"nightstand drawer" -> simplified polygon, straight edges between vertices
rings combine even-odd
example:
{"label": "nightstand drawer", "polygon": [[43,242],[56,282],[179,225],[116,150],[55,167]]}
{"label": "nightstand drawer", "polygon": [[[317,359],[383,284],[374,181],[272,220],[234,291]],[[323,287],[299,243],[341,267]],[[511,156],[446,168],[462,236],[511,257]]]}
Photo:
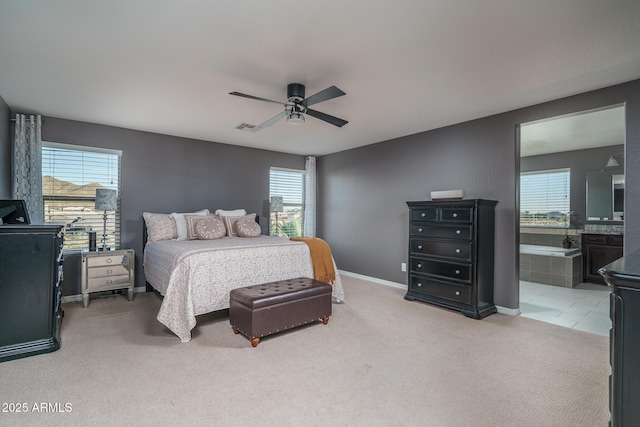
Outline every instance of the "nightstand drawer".
{"label": "nightstand drawer", "polygon": [[462,281],[469,282],[471,275],[471,266],[468,264],[451,263],[424,259],[416,258],[412,257],[410,265],[411,271],[413,273],[426,274],[455,279]]}
{"label": "nightstand drawer", "polygon": [[462,225],[458,226],[452,225],[437,225],[415,224],[411,224],[411,235],[445,238],[471,240],[471,226],[467,225]]}
{"label": "nightstand drawer", "polygon": [[87,281],[87,289],[95,290],[104,287],[110,287],[116,285],[125,285],[123,287],[128,287],[130,284],[130,279],[128,273],[127,275],[113,276],[102,277],[90,278]]}
{"label": "nightstand drawer", "polygon": [[102,277],[122,275],[128,275],[129,271],[127,267],[123,265],[112,265],[114,266],[99,267],[89,268],[87,272],[88,278]]}
{"label": "nightstand drawer", "polygon": [[411,239],[411,252],[414,253],[447,258],[463,260],[470,260],[471,254],[471,243],[467,241],[443,241],[437,240]]}
{"label": "nightstand drawer", "polygon": [[409,285],[409,291],[458,302],[465,304],[471,304],[471,286],[458,285],[426,278],[417,277],[413,276]]}
{"label": "nightstand drawer", "polygon": [[104,255],[104,253],[100,253],[101,256],[87,256],[88,268],[94,267],[127,264],[129,264],[129,254],[124,254]]}

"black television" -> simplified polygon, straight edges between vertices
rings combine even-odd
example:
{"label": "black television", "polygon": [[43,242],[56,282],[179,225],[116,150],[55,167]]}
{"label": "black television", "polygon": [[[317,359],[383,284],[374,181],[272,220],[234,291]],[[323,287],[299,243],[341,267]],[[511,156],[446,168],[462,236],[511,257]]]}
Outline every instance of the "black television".
{"label": "black television", "polygon": [[25,205],[24,200],[0,200],[0,224],[30,224],[29,216]]}

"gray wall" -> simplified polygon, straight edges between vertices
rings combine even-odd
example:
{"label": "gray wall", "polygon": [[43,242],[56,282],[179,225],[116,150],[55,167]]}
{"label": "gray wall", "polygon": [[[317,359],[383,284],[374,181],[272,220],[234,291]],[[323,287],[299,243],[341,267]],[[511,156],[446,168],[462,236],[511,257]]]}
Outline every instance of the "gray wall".
{"label": "gray wall", "polygon": [[407,275],[401,271],[400,264],[408,259],[408,210],[405,202],[409,200],[429,200],[430,190],[465,189],[466,198],[485,198],[499,201],[496,208],[495,303],[503,307],[516,309],[519,305],[518,267],[517,192],[520,170],[517,124],[569,113],[618,104],[626,102],[626,164],[625,253],[640,246],[640,136],[640,80],[443,128],[324,156],[318,159],[318,234],[330,242],[339,269],[400,283],[407,284]]}
{"label": "gray wall", "polygon": [[11,124],[10,119],[11,111],[4,100],[0,95],[0,199],[11,199],[11,183],[12,179],[11,172],[12,168],[11,155]]}
{"label": "gray wall", "polygon": [[[142,213],[146,211],[159,213],[186,212],[207,208],[212,210],[244,208],[261,216],[261,223],[265,233],[268,215],[266,204],[269,192],[269,170],[270,166],[304,169],[304,156],[295,155],[182,138],[55,118],[46,117],[43,124],[42,139],[46,141],[116,149],[122,150],[121,236],[121,246],[134,249],[136,253],[136,286],[145,286],[142,264]],[[76,295],[80,293],[79,267],[79,255],[65,255],[65,279],[63,285],[64,295]]]}
{"label": "gray wall", "polygon": [[[570,208],[577,216],[577,218],[581,224],[588,222],[586,212],[586,187],[587,173],[602,170],[604,169],[610,156],[615,155],[620,165],[621,170],[624,166],[624,159],[620,154],[624,153],[624,145],[617,145],[615,146],[603,147],[591,149],[579,150],[527,157],[521,158],[520,162],[521,172],[537,171],[541,170],[565,168],[570,168],[571,172],[570,193],[571,197],[570,204]],[[571,227],[575,227],[574,223]]]}

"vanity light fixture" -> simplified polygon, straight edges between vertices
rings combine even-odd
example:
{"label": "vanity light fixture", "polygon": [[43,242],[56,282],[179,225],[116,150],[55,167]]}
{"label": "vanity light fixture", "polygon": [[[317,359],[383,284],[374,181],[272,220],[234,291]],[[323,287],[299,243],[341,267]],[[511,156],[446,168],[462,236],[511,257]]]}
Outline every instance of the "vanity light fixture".
{"label": "vanity light fixture", "polygon": [[619,165],[618,161],[612,156],[610,156],[606,165],[606,168],[614,167],[618,167]]}

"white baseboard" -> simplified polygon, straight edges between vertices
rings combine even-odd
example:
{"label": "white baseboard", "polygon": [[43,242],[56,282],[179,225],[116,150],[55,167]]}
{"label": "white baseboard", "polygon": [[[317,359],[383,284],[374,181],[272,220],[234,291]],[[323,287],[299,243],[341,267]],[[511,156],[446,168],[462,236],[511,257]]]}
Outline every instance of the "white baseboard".
{"label": "white baseboard", "polygon": [[373,277],[363,275],[342,270],[338,270],[339,274],[342,275],[356,278],[369,281],[380,284],[397,288],[404,289],[408,289],[407,285],[395,282],[385,280]]}
{"label": "white baseboard", "polygon": [[[82,294],[77,294],[75,295],[63,296],[61,302],[64,303],[75,302],[79,302],[83,301]],[[140,287],[135,287],[134,289],[134,293],[137,293],[146,292],[146,288],[147,287],[144,286]]]}
{"label": "white baseboard", "polygon": [[498,306],[496,306],[497,310],[498,313],[513,316],[517,316],[521,314],[521,312],[519,308],[514,309]]}
{"label": "white baseboard", "polygon": [[[356,278],[369,281],[380,284],[397,288],[408,289],[407,285],[402,284],[377,278],[346,271],[338,270],[339,274],[342,275]],[[517,316],[521,314],[520,308],[513,309],[499,306],[496,306],[498,313],[513,316]]]}

